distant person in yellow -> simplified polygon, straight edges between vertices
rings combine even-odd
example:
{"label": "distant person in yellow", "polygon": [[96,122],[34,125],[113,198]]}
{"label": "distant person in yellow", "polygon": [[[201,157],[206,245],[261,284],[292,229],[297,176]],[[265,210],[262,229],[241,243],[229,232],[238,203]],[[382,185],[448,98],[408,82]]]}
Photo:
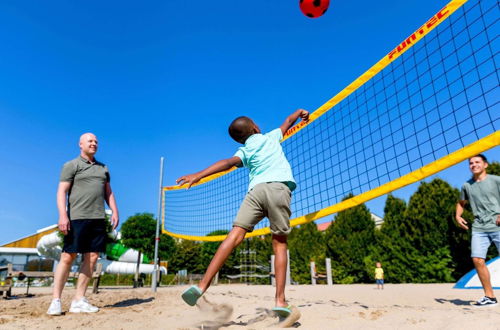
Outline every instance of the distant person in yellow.
{"label": "distant person in yellow", "polygon": [[380,262],[377,262],[376,265],[375,272],[375,276],[377,287],[377,289],[384,289],[384,272]]}

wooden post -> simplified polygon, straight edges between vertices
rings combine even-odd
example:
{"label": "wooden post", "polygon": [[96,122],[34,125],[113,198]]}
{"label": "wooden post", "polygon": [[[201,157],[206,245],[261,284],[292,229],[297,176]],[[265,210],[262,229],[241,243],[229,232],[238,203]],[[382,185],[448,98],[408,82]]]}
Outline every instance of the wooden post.
{"label": "wooden post", "polygon": [[316,285],[316,277],[315,266],[315,262],[313,261],[311,261],[310,264],[311,283],[312,285]]}
{"label": "wooden post", "polygon": [[95,272],[93,274],[93,292],[94,294],[98,293],[98,289],[101,275],[102,271],[102,265],[101,263],[97,263]]}
{"label": "wooden post", "polygon": [[326,266],[327,280],[327,284],[331,286],[332,285],[333,285],[332,275],[331,264],[331,260],[330,258],[326,258]]}
{"label": "wooden post", "polygon": [[142,260],[141,256],[141,252],[138,252],[138,257],[137,261],[136,270],[134,277],[134,281],[133,288],[135,288],[139,287],[139,272],[140,264]]}

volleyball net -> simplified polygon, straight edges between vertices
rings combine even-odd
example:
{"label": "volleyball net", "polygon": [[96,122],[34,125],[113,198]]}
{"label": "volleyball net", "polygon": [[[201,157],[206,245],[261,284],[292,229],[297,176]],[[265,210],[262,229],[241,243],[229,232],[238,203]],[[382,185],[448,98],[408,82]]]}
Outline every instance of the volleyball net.
{"label": "volleyball net", "polygon": [[[361,76],[311,114],[308,124],[300,123],[285,134],[282,144],[298,185],[292,196],[292,226],[307,223],[360,204],[425,178],[500,144],[499,65],[499,5],[497,1],[455,0],[449,3]],[[164,187],[162,205],[163,233],[179,238],[202,241],[221,241],[226,235],[212,235],[216,230],[229,230],[248,188],[248,170],[234,168],[224,173],[208,177],[188,190],[179,186]],[[265,218],[247,237],[269,234],[269,222]],[[350,193],[353,197],[344,199]]]}

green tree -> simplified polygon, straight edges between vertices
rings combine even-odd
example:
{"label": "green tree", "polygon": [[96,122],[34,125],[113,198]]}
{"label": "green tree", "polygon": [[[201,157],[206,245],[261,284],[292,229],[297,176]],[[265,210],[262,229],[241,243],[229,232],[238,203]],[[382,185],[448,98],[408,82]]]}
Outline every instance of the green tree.
{"label": "green tree", "polygon": [[199,260],[201,245],[199,242],[192,241],[188,240],[178,239],[176,242],[176,252],[170,260],[169,265],[169,270],[175,273],[180,270],[186,269],[190,273],[202,273],[204,270]]}
{"label": "green tree", "polygon": [[384,221],[379,231],[375,230],[375,238],[376,244],[373,245],[369,257],[365,259],[366,270],[370,275],[373,280],[374,276],[375,262],[381,262],[384,269],[384,278],[390,283],[411,282],[413,277],[412,266],[408,261],[407,255],[412,248],[406,241],[401,234],[402,224],[404,221],[404,215],[406,211],[406,204],[404,200],[397,198],[391,194],[387,197],[384,209]]}
{"label": "green tree", "polygon": [[437,178],[428,183],[422,182],[417,190],[411,197],[405,213],[405,220],[402,224],[401,236],[413,247],[407,255],[412,264],[414,282],[449,282],[453,280],[452,274],[454,267],[450,246],[450,230],[454,233],[458,231],[454,223],[455,206],[458,199],[458,191],[450,186],[447,182]]}
{"label": "green tree", "polygon": [[[200,263],[199,267],[203,270],[202,273],[204,273],[215,254],[222,242],[202,242],[200,248],[199,263]],[[231,254],[223,265],[219,272],[220,276],[225,275],[230,275],[235,274],[239,272],[235,267],[238,263],[238,255],[236,249]],[[206,235],[209,236],[226,235],[230,231],[224,230],[216,230]]]}
{"label": "green tree", "polygon": [[[256,251],[256,263],[261,268],[256,271],[262,275],[270,275],[271,267],[270,263],[271,257],[273,253],[272,244],[272,235],[264,235],[266,236],[261,236],[249,238],[249,247]],[[262,284],[270,284],[270,277],[265,278],[257,278],[255,282]]]}
{"label": "green tree", "polygon": [[490,174],[500,176],[500,163],[498,162],[492,162],[488,164],[487,173]]}
{"label": "green tree", "polygon": [[293,280],[301,284],[310,284],[310,261],[315,261],[318,272],[324,272],[325,255],[326,251],[323,233],[318,230],[316,223],[310,222],[299,227],[295,227],[289,236],[288,243],[290,254],[290,269]]}
{"label": "green tree", "polygon": [[[139,213],[128,218],[123,224],[121,228],[121,240],[124,245],[128,247],[139,251],[152,259],[154,258],[154,254],[156,230],[156,220],[152,214],[148,213]],[[175,252],[175,243],[172,237],[164,234],[160,234],[159,253],[160,260],[168,260]]]}
{"label": "green tree", "polygon": [[169,269],[175,272],[185,269],[190,273],[195,273],[199,274],[204,272],[205,268],[204,269],[200,261],[200,256],[201,244],[198,242],[187,240],[178,239],[176,245],[176,252],[170,260],[169,265]]}
{"label": "green tree", "polygon": [[[137,262],[137,269],[135,279],[136,282],[138,279],[138,269],[141,258],[140,254],[144,254],[151,259],[154,259],[154,254],[156,231],[156,221],[152,213],[141,213],[130,217],[124,222],[121,228],[121,240],[124,245],[135,250],[139,251],[139,256]],[[167,260],[174,254],[175,248],[175,241],[169,236],[162,234],[161,233],[159,247],[159,257],[163,260]]]}
{"label": "green tree", "polygon": [[[374,243],[374,235],[375,224],[367,207],[362,204],[341,212],[337,214],[332,224],[326,231],[326,237],[327,255],[332,258],[332,274],[335,282],[345,283],[366,282],[370,280],[370,276],[367,271],[365,265],[365,258],[371,253],[371,247]],[[344,199],[352,198],[351,194]]]}

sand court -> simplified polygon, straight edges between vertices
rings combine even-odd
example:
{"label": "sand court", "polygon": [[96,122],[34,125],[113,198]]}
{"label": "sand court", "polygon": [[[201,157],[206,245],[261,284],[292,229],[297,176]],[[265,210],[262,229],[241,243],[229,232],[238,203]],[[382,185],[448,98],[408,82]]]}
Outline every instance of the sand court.
{"label": "sand court", "polygon": [[[10,300],[0,300],[0,329],[81,329],[86,328],[117,329],[262,329],[278,327],[277,319],[272,314],[274,290],[271,286],[241,285],[221,285],[212,287],[196,307],[187,306],[179,297],[184,287],[160,287],[156,295],[148,288],[137,289],[108,287],[101,288],[99,293],[88,295],[89,301],[101,309],[97,314],[69,314],[68,310],[73,289],[67,287],[63,296],[63,317],[50,317],[45,314],[51,295],[51,288],[33,288],[34,297],[24,298],[25,288],[15,288],[13,294],[19,296]],[[291,326],[300,329],[461,329],[469,328],[500,329],[500,306],[483,308],[472,307],[471,303],[482,295],[482,290],[462,290],[452,289],[453,284],[386,284],[385,290],[376,290],[374,285],[335,285],[330,287],[323,285],[303,285],[287,287],[287,299],[300,310],[301,318]]]}

